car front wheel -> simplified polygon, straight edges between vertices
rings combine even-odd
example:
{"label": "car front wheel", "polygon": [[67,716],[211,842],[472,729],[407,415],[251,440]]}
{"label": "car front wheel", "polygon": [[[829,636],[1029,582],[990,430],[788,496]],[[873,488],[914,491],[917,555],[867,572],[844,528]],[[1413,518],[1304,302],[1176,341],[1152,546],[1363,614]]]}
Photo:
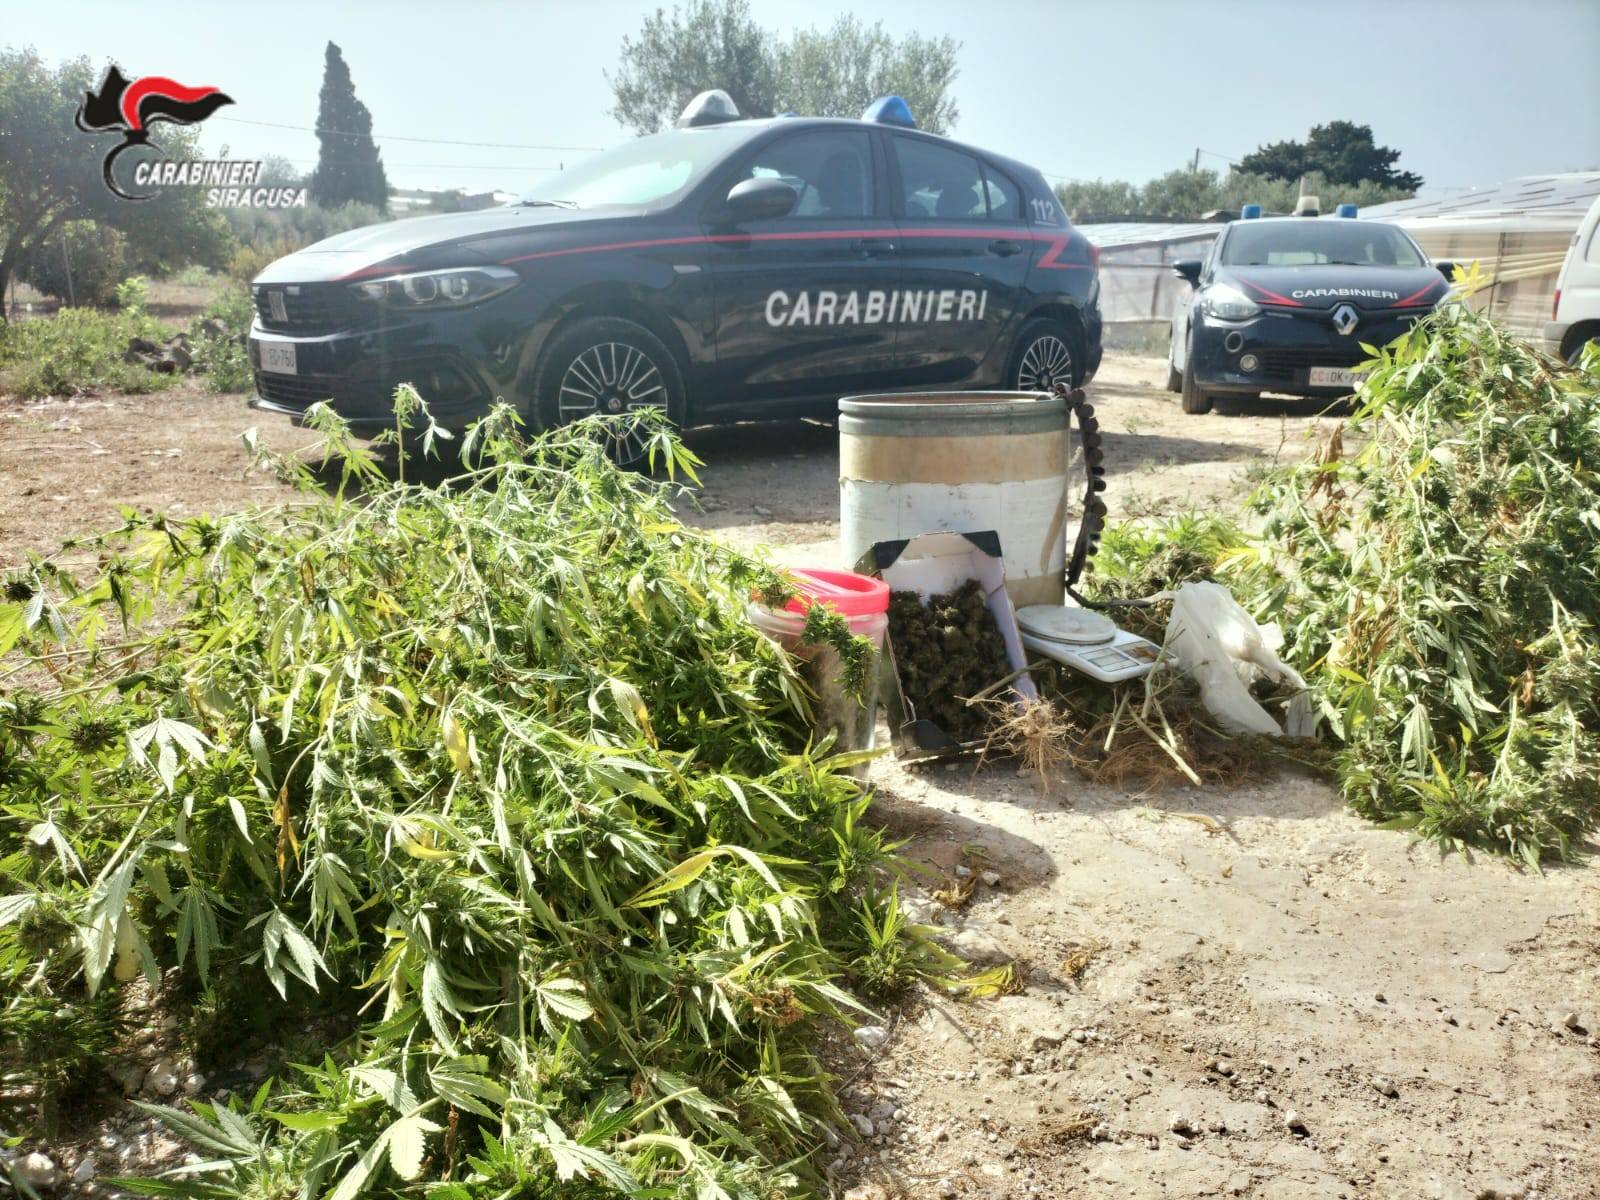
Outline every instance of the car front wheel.
{"label": "car front wheel", "polygon": [[[539,430],[549,430],[593,415],[616,415],[648,408],[663,409],[671,420],[681,424],[685,411],[684,387],[680,370],[670,350],[651,331],[636,323],[622,318],[588,318],[577,321],[558,333],[544,355],[538,372],[532,417]],[[646,453],[646,434],[637,429],[614,434],[607,450],[617,462],[628,466],[642,461]]]}
{"label": "car front wheel", "polygon": [[1048,392],[1059,382],[1072,387],[1076,381],[1071,335],[1061,323],[1045,318],[1035,318],[1024,325],[1014,346],[1009,382],[1015,391]]}
{"label": "car front wheel", "polygon": [[1210,412],[1213,406],[1213,397],[1200,390],[1193,366],[1193,347],[1191,341],[1188,355],[1186,357],[1186,365],[1181,378],[1181,404],[1183,412],[1191,414],[1202,414]]}

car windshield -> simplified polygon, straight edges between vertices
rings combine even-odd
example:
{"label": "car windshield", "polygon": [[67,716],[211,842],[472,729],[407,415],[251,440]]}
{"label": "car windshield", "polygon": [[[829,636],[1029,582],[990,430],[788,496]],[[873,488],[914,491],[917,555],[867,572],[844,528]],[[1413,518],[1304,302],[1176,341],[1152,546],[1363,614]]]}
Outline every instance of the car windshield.
{"label": "car windshield", "polygon": [[737,143],[737,131],[715,127],[688,130],[676,130],[637,139],[586,160],[532,188],[522,199],[523,204],[547,203],[588,208],[616,205],[644,205],[673,198],[697,181]]}
{"label": "car windshield", "polygon": [[1425,264],[1419,251],[1406,235],[1391,225],[1345,218],[1306,218],[1294,220],[1239,223],[1230,229],[1222,250],[1223,266],[1369,265],[1419,267]]}

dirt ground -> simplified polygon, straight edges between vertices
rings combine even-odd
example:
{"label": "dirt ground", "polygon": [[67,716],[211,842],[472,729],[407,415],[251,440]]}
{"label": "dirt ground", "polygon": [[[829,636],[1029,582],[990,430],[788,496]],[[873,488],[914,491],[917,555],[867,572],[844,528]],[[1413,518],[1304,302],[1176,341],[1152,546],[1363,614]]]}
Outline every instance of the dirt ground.
{"label": "dirt ground", "polygon": [[[26,551],[48,552],[66,536],[117,523],[121,506],[190,515],[288,499],[289,491],[267,477],[248,474],[238,435],[252,425],[276,447],[302,445],[311,438],[281,417],[248,411],[239,396],[213,396],[189,381],[170,391],[142,396],[105,395],[21,403],[0,399],[0,570],[15,565]],[[1113,516],[1123,517],[1202,506],[1236,494],[1247,473],[1283,455],[1303,454],[1306,434],[1318,423],[1315,416],[1285,405],[1258,405],[1243,413],[1183,417],[1174,396],[1160,389],[1165,364],[1155,359],[1110,354],[1091,390],[1103,422]],[[692,431],[687,442],[707,463],[700,512],[685,508],[684,519],[744,547],[769,544],[787,561],[833,560],[837,553],[837,435],[823,423],[788,421]]]}
{"label": "dirt ground", "polygon": [[[832,1153],[840,1190],[854,1196],[1387,1198],[1600,1197],[1600,862],[1593,858],[1534,877],[1489,859],[1466,863],[1350,816],[1328,784],[1286,772],[1264,785],[1137,795],[1068,778],[1042,796],[1036,781],[997,765],[911,771],[885,759],[872,765],[878,815],[935,874],[912,893],[911,909],[974,962],[1016,960],[1025,990],[993,1000],[960,1003],[930,996],[887,1019],[887,1042],[858,1055],[845,1099],[865,1137]],[[0,405],[0,571],[70,535],[116,522],[120,505],[188,514],[289,498],[281,485],[247,472],[236,434],[252,423],[277,445],[305,439],[280,419],[246,413],[239,397],[212,397],[187,387],[159,395]],[[1273,406],[1187,418],[1161,386],[1161,360],[1112,355],[1092,389],[1104,426],[1113,517],[1205,506],[1235,498],[1252,473],[1279,456],[1303,455],[1315,415]],[[741,546],[771,545],[785,561],[836,562],[837,435],[822,424],[790,422],[690,433],[690,445],[708,461],[701,510],[684,518]],[[962,870],[982,879],[964,910],[948,911],[925,895]]]}

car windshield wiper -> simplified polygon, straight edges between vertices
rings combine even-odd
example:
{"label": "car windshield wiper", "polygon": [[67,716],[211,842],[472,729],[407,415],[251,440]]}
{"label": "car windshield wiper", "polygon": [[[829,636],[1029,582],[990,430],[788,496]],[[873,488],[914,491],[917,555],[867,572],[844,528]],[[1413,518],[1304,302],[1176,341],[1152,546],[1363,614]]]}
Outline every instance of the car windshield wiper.
{"label": "car windshield wiper", "polygon": [[575,210],[579,207],[575,202],[564,200],[534,199],[521,199],[516,206],[523,207],[556,207],[566,209]]}

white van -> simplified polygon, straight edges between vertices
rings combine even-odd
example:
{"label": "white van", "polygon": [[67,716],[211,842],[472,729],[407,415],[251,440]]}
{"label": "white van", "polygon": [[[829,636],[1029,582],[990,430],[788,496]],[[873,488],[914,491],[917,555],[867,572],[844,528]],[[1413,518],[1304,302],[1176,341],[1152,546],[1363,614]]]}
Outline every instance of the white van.
{"label": "white van", "polygon": [[1569,250],[1557,281],[1551,320],[1544,328],[1544,346],[1548,352],[1567,361],[1575,361],[1586,343],[1600,340],[1600,198],[1597,198],[1582,222]]}

